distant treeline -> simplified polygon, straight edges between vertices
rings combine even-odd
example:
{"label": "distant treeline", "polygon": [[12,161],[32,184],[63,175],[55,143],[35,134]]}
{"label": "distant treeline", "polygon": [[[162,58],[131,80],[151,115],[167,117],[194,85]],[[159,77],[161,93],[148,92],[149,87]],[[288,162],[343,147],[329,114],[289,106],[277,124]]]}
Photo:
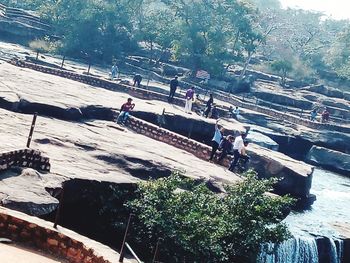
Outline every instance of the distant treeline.
{"label": "distant treeline", "polygon": [[115,58],[137,51],[142,43],[147,46],[154,61],[170,59],[184,63],[194,69],[204,69],[215,75],[222,75],[231,64],[240,63],[245,69],[251,62],[264,61],[262,70],[270,70],[281,74],[282,79],[289,75],[301,80],[313,81],[321,76],[332,76],[350,80],[350,28],[348,20],[335,20],[327,18],[321,13],[294,9],[282,9],[278,0],[249,0],[245,1],[231,0],[70,0],[0,0],[4,4],[40,11],[42,18],[51,22],[55,29],[55,34],[61,37],[60,41],[51,44],[58,53],[74,56],[88,56],[92,58],[110,62]]}

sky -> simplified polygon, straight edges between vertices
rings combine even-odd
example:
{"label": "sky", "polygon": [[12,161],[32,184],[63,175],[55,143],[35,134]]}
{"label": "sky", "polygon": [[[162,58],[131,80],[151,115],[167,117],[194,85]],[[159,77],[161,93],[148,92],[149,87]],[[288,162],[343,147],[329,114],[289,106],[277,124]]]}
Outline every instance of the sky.
{"label": "sky", "polygon": [[335,19],[350,19],[350,0],[280,0],[280,3],[281,1],[283,7],[298,7],[304,9],[310,10],[321,11]]}

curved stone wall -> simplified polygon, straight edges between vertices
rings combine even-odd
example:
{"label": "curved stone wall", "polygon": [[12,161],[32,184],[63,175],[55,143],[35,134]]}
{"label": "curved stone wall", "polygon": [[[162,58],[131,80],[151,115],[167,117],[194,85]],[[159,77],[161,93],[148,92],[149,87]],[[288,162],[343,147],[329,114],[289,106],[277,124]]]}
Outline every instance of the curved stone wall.
{"label": "curved stone wall", "polygon": [[[63,258],[73,263],[111,263],[118,262],[119,254],[110,248],[95,241],[89,239],[74,232],[61,227],[59,226],[57,230],[52,227],[52,223],[11,210],[1,207],[0,208],[0,237],[8,238],[15,242],[37,249],[39,249],[58,258]],[[123,262],[128,263],[128,259]]]}
{"label": "curved stone wall", "polygon": [[40,151],[31,149],[27,148],[29,149],[24,149],[12,151],[8,152],[0,153],[0,171],[6,170],[14,166],[26,167],[31,168],[42,171],[50,171],[50,164],[49,159],[48,157],[44,157],[42,156]]}

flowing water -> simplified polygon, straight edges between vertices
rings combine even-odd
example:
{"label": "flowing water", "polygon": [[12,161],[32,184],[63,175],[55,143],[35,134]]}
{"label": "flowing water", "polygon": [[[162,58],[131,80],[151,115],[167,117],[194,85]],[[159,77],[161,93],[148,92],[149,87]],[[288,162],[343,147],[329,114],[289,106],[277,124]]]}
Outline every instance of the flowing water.
{"label": "flowing water", "polygon": [[350,178],[317,168],[314,172],[313,183],[311,192],[317,196],[317,200],[313,205],[311,209],[301,212],[293,212],[285,219],[285,223],[289,226],[294,238],[287,241],[279,245],[271,244],[266,244],[262,247],[262,251],[258,259],[258,263],[318,263],[322,256],[319,253],[315,236],[327,237],[326,247],[330,263],[340,263],[343,255],[343,241],[339,238],[339,234],[332,224],[339,224],[350,223]]}

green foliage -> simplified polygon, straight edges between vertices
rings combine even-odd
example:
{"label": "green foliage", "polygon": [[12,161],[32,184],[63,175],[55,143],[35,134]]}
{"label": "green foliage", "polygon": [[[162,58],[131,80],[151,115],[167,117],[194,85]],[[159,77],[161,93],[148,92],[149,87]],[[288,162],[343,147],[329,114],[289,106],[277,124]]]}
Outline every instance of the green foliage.
{"label": "green foliage", "polygon": [[350,80],[350,25],[349,27],[339,34],[338,35],[336,41],[333,43],[328,52],[326,60],[329,66],[330,65],[340,77]]}
{"label": "green foliage", "polygon": [[[137,51],[140,43],[150,49],[151,61],[170,57],[195,71],[199,69],[207,70],[214,76],[225,75],[225,66],[240,63],[243,69],[237,83],[243,79],[246,71],[255,55],[264,56],[266,61],[291,60],[296,67],[289,73],[298,80],[313,80],[315,73],[325,76],[334,76],[334,72],[342,78],[349,79],[348,36],[349,21],[325,19],[322,13],[297,9],[282,9],[278,0],[217,0],[213,1],[201,0],[77,0],[73,1],[69,0],[3,0],[2,3],[18,7],[38,10],[43,18],[54,25],[56,35],[60,36],[60,41],[55,44],[57,52],[76,57],[86,54],[91,58],[110,62],[112,58]],[[278,71],[283,75],[284,71]]]}
{"label": "green foliage", "polygon": [[150,251],[160,237],[161,241],[161,248],[160,255],[170,262],[176,262],[185,259],[190,262],[246,262],[255,258],[261,244],[265,242],[281,242],[290,236],[286,226],[282,223],[283,213],[292,203],[292,199],[288,197],[272,197],[265,193],[271,190],[275,180],[258,180],[256,174],[250,170],[245,180],[238,184],[226,187],[227,194],[221,196],[213,193],[202,183],[197,183],[175,172],[171,177],[140,183],[138,193],[138,198],[126,204],[135,216],[132,236],[137,244],[148,247]]}
{"label": "green foliage", "polygon": [[287,73],[293,70],[293,66],[291,62],[288,60],[278,60],[271,63],[271,67],[274,71],[279,73],[281,76],[281,83],[284,88],[286,80],[287,74]]}

